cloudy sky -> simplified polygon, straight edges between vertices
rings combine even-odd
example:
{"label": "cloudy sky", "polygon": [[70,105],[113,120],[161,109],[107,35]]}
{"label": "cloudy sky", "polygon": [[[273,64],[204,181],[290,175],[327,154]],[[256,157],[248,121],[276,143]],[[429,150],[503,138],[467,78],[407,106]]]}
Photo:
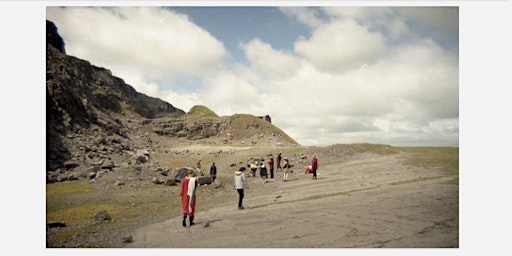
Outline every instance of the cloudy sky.
{"label": "cloudy sky", "polygon": [[54,22],[65,42],[66,53],[89,61],[94,65],[107,68],[141,93],[162,99],[187,112],[193,105],[205,105],[221,116],[242,113],[271,116],[272,122],[303,145],[317,145],[364,142],[405,146],[459,146],[459,7],[198,7],[55,7],[47,6],[46,18]]}

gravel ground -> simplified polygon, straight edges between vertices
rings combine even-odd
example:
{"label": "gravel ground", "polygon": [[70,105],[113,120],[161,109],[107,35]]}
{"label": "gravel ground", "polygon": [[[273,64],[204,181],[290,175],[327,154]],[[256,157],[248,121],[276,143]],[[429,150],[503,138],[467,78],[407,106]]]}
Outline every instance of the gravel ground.
{"label": "gravel ground", "polygon": [[[214,160],[218,168],[218,189],[211,185],[201,186],[197,191],[196,220],[199,226],[186,229],[180,226],[181,211],[179,199],[179,186],[156,185],[151,183],[152,173],[142,173],[130,183],[123,186],[111,186],[122,173],[111,173],[100,181],[92,184],[93,192],[61,196],[57,199],[70,208],[92,201],[96,204],[111,204],[122,205],[121,210],[112,211],[112,220],[97,224],[88,223],[86,227],[72,226],[50,229],[47,233],[48,247],[153,248],[183,248],[187,247],[204,248],[290,248],[301,247],[342,248],[409,248],[413,247],[430,248],[458,247],[458,186],[450,183],[456,177],[437,167],[405,164],[404,159],[411,153],[403,152],[389,153],[386,147],[374,152],[361,145],[336,145],[323,147],[224,147],[225,151],[233,150],[230,154],[219,156],[210,155],[212,148],[203,146],[187,147],[197,155],[186,161],[193,162],[200,156],[203,160],[203,169],[207,169]],[[270,153],[275,156],[279,151],[289,158],[295,171],[288,182],[282,182],[282,172],[276,172],[275,179],[263,184],[259,177],[250,178],[250,187],[247,191],[245,201],[248,207],[243,214],[236,209],[237,194],[231,186],[232,173],[250,157],[267,157]],[[319,157],[319,178],[315,182],[303,171],[314,153]],[[180,240],[184,231],[193,237],[216,237],[213,244],[206,239]],[[266,237],[254,243],[234,243],[240,239],[249,239],[247,235]],[[242,231],[218,229],[222,222],[227,226],[242,225]],[[164,234],[147,231],[167,227]],[[73,233],[65,239],[57,239],[67,232]],[[124,243],[128,236],[133,242]],[[158,160],[164,162],[165,156],[161,156]],[[290,218],[283,215],[292,212]],[[202,228],[207,223],[210,228]]]}

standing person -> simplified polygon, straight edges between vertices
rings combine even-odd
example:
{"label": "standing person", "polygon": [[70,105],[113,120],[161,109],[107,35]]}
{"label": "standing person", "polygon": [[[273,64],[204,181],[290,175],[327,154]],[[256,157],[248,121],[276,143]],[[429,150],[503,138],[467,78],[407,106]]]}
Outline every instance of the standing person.
{"label": "standing person", "polygon": [[311,167],[313,172],[313,176],[312,179],[316,180],[317,178],[318,161],[317,157],[316,156],[315,154],[312,159],[312,162]]}
{"label": "standing person", "polygon": [[247,169],[246,168],[241,166],[239,170],[235,172],[233,184],[234,189],[236,189],[239,195],[238,205],[238,209],[240,210],[244,209],[243,203],[244,193],[244,189],[248,188],[247,178],[245,173],[243,172]]}
{"label": "standing person", "polygon": [[284,164],[283,167],[284,171],[283,180],[286,181],[287,181],[289,174],[289,173],[293,172],[293,171],[289,169],[293,166],[291,165],[290,165],[289,161],[285,156],[284,160]]}
{"label": "standing person", "polygon": [[279,152],[276,158],[276,161],[277,165],[276,170],[280,170],[279,169],[283,170],[281,166],[281,161],[282,157],[281,156],[281,152]]}
{"label": "standing person", "polygon": [[182,223],[183,227],[186,227],[186,220],[189,215],[189,222],[190,226],[195,225],[194,221],[193,223],[196,203],[196,198],[195,193],[198,186],[198,182],[194,175],[194,170],[188,170],[187,175],[181,182],[181,190],[180,194],[182,202],[183,216],[183,221]]}
{"label": "standing person", "polygon": [[263,183],[266,183],[266,179],[268,178],[268,175],[266,167],[263,162],[262,162],[260,166],[260,176],[262,180]]}
{"label": "standing person", "polygon": [[212,179],[212,182],[215,182],[217,171],[217,169],[214,162],[213,162],[211,167],[210,168],[210,175]]}
{"label": "standing person", "polygon": [[250,166],[252,177],[256,177],[256,171],[258,168],[258,164],[257,162],[255,163],[250,164]]}
{"label": "standing person", "polygon": [[203,173],[201,169],[201,163],[202,159],[199,159],[197,163],[197,167],[198,171],[202,176],[203,174]]}
{"label": "standing person", "polygon": [[269,164],[270,178],[273,179],[274,177],[274,161],[273,157],[271,157],[269,162],[267,163]]}

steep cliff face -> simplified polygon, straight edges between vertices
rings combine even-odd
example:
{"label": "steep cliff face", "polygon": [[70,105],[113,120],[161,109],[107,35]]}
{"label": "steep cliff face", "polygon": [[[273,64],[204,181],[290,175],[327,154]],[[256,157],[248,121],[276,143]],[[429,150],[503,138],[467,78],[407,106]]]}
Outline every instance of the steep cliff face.
{"label": "steep cliff face", "polygon": [[114,134],[127,139],[128,128],[121,119],[125,117],[157,118],[164,117],[178,117],[186,114],[183,110],[176,108],[164,101],[139,93],[132,87],[119,78],[112,75],[109,70],[92,65],[88,62],[65,54],[64,42],[58,33],[56,26],[51,22],[47,20],[46,75],[47,143],[48,162],[46,167],[53,170],[56,166],[60,166],[73,155],[63,141],[67,139],[69,132],[80,133],[91,129],[101,132],[97,134],[105,137]]}
{"label": "steep cliff face", "polygon": [[109,70],[93,65],[87,61],[65,54],[64,42],[57,32],[57,27],[47,20],[46,78],[47,148],[47,172],[58,173],[101,166],[109,169],[122,166],[130,166],[130,159],[140,150],[155,152],[168,152],[169,148],[179,142],[187,145],[204,143],[213,144],[226,143],[239,144],[297,144],[292,138],[270,123],[270,116],[266,120],[250,115],[239,115],[220,117],[205,106],[195,106],[187,113],[162,100],[139,93],[120,78],[113,76]]}

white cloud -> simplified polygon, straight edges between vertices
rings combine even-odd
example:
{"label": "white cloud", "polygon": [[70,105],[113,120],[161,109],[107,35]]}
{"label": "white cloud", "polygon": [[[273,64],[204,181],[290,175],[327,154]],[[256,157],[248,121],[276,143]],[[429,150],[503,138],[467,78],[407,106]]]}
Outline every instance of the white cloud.
{"label": "white cloud", "polygon": [[87,60],[96,65],[108,68],[118,77],[127,77],[125,81],[144,92],[149,92],[152,88],[144,88],[141,81],[132,81],[127,78],[134,74],[140,74],[144,80],[151,81],[165,80],[175,76],[190,75],[203,75],[216,71],[227,54],[222,43],[213,37],[206,31],[195,25],[185,16],[165,9],[154,7],[118,7],[112,8],[90,7],[47,7],[47,18],[57,24],[60,35],[65,39],[67,53]]}
{"label": "white cloud", "polygon": [[[193,105],[204,104],[221,116],[242,113],[258,115],[270,114],[273,123],[304,145],[363,142],[403,145],[458,145],[458,107],[459,101],[458,54],[439,45],[433,32],[439,24],[420,17],[415,26],[429,27],[431,32],[422,34],[411,30],[411,21],[421,14],[399,8],[285,8],[280,10],[311,27],[311,36],[297,39],[294,50],[282,51],[274,48],[262,38],[254,38],[241,45],[246,55],[246,62],[224,63],[224,58],[228,55],[221,42],[183,16],[169,11],[156,8],[142,9],[138,8],[116,9],[90,8],[70,9],[48,8],[48,13],[65,36],[66,46],[78,53],[82,51],[93,64],[108,68],[140,91],[165,100],[187,112]],[[200,85],[192,90],[177,90],[175,85],[184,82],[179,78],[192,76]],[[90,23],[86,16],[103,21]],[[146,56],[131,56],[140,54],[142,47]],[[108,35],[119,30],[115,37]],[[79,35],[87,35],[87,42]],[[92,30],[97,30],[97,34],[90,34]]]}
{"label": "white cloud", "polygon": [[297,19],[300,22],[308,26],[312,27],[316,27],[320,26],[323,22],[322,21],[318,16],[320,14],[316,11],[317,10],[312,8],[290,7],[281,7],[280,10],[285,14],[290,17]]}
{"label": "white cloud", "polygon": [[256,86],[252,84],[244,77],[238,76],[230,72],[223,72],[205,82],[209,85],[206,90],[202,92],[205,104],[219,115],[230,115],[238,113],[242,113],[255,114],[261,103],[260,91]]}
{"label": "white cloud", "polygon": [[369,31],[352,20],[345,20],[343,21],[335,21],[317,28],[309,39],[300,40],[295,43],[295,51],[309,60],[320,70],[331,72],[341,72],[359,67],[364,64],[371,64],[377,60],[386,50],[385,42],[381,35],[377,33]]}
{"label": "white cloud", "polygon": [[281,50],[279,51],[272,49],[271,45],[264,43],[260,39],[255,39],[242,46],[247,58],[250,63],[252,68],[261,75],[270,78],[281,79],[295,75],[297,70],[300,66],[300,63],[297,58]]}

